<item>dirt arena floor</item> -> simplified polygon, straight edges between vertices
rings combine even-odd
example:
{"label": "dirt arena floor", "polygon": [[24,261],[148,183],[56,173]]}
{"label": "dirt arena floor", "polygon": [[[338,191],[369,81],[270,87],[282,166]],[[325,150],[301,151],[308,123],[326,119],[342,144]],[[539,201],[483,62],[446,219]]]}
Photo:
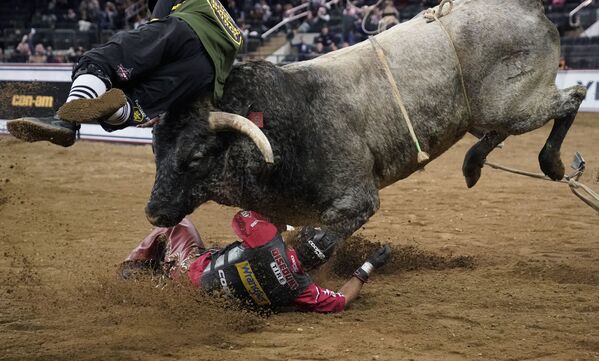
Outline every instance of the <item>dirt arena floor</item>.
{"label": "dirt arena floor", "polygon": [[[564,184],[535,180],[485,168],[479,184],[468,191],[461,175],[462,157],[475,140],[470,135],[420,173],[381,191],[381,209],[358,234],[362,237],[350,239],[330,266],[315,277],[326,286],[337,289],[345,279],[337,275],[350,271],[357,259],[352,253],[368,242],[391,242],[395,252],[393,261],[365,286],[362,297],[345,313],[332,315],[285,313],[266,316],[226,308],[221,301],[207,299],[185,285],[167,284],[162,288],[149,281],[125,282],[116,279],[116,266],[151,229],[142,212],[155,175],[150,147],[81,142],[66,150],[46,143],[26,144],[7,136],[0,138],[0,360],[476,360],[599,360],[599,215],[576,198]],[[575,150],[581,151],[590,165],[582,181],[599,192],[599,114],[580,114],[562,148],[563,159],[569,164]],[[492,154],[489,160],[538,172],[537,156],[551,128],[547,127],[527,135],[508,139],[505,148]],[[208,245],[222,245],[234,238],[228,223],[236,210],[209,203],[191,215]]]}

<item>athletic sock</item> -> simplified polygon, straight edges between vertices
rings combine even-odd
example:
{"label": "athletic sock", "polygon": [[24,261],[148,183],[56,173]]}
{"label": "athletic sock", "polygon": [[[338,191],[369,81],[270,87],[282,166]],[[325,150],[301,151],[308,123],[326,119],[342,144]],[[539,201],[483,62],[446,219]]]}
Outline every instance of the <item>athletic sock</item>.
{"label": "athletic sock", "polygon": [[129,120],[131,113],[131,108],[132,108],[129,100],[126,101],[128,102],[105,121],[105,122],[111,125],[113,125],[117,126],[125,123]]}
{"label": "athletic sock", "polygon": [[[99,78],[91,74],[84,74],[77,77],[73,82],[66,103],[78,99],[95,99],[106,93],[107,89],[105,83]],[[111,125],[121,125],[128,121],[132,108],[129,100],[125,105],[108,118],[106,122]]]}
{"label": "athletic sock", "polygon": [[107,91],[105,83],[99,78],[93,75],[89,74],[84,74],[79,76],[73,81],[69,95],[67,99],[67,103],[73,100],[80,99],[93,99],[99,97]]}

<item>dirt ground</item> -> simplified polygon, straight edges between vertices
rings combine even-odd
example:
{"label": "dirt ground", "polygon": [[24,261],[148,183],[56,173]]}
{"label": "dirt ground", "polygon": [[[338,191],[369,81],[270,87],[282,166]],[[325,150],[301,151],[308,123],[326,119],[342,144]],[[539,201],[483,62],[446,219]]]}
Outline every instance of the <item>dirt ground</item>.
{"label": "dirt ground", "polygon": [[[364,287],[363,295],[346,313],[331,315],[288,313],[263,316],[237,310],[226,311],[221,301],[207,299],[187,287],[168,284],[162,289],[149,282],[127,283],[116,279],[116,266],[151,229],[142,212],[155,175],[150,147],[81,142],[66,150],[46,143],[26,144],[9,137],[0,137],[0,360],[506,360],[599,360],[599,215],[573,196],[566,185],[506,174],[486,167],[478,185],[469,191],[461,175],[462,158],[475,139],[469,135],[447,153],[419,173],[382,191],[380,210],[358,234],[370,241],[389,242],[395,246],[395,260]],[[599,114],[580,114],[563,146],[562,157],[568,165],[575,150],[581,151],[590,165],[582,181],[599,192]],[[527,135],[508,139],[505,148],[492,154],[489,160],[538,172],[537,156],[551,128],[547,127]],[[191,215],[208,245],[222,245],[234,238],[228,223],[236,210],[209,203]],[[349,267],[338,259],[316,277],[327,287],[338,288],[344,280],[329,270],[343,272]],[[354,237],[339,254],[348,256],[360,239]]]}

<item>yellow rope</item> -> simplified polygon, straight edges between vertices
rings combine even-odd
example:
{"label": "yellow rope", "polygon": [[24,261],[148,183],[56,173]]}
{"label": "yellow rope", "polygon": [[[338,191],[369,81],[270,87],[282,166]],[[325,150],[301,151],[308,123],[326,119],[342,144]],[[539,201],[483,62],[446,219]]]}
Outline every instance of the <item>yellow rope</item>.
{"label": "yellow rope", "polygon": [[[392,92],[399,106],[407,125],[411,137],[416,146],[418,163],[421,164],[429,160],[430,156],[422,150],[413,128],[410,118],[404,104],[396,82],[393,76],[383,50],[381,45],[376,40],[374,37],[370,37],[371,43],[379,60],[382,65],[389,82],[392,86]],[[378,47],[374,45],[378,45]]]}

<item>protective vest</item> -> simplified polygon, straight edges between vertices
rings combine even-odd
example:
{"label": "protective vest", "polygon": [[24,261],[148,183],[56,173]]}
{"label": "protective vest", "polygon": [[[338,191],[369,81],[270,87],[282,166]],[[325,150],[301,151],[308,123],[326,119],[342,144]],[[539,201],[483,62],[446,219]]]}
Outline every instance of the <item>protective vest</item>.
{"label": "protective vest", "polygon": [[243,42],[243,38],[242,33],[224,7],[218,0],[186,0],[173,7],[171,15],[180,18],[189,24],[191,28],[195,31],[211,59],[215,67],[214,100],[217,101],[222,97],[224,85],[232,67],[237,52]]}
{"label": "protective vest", "polygon": [[273,240],[263,246],[255,248],[246,248],[240,242],[236,242],[221,250],[212,254],[211,262],[203,272],[200,283],[202,288],[209,291],[222,290],[243,300],[247,300],[258,306],[269,307],[276,307],[289,305],[306,289],[311,282],[310,276],[300,273],[296,264],[292,264],[288,258],[285,245],[281,236],[277,235]]}

